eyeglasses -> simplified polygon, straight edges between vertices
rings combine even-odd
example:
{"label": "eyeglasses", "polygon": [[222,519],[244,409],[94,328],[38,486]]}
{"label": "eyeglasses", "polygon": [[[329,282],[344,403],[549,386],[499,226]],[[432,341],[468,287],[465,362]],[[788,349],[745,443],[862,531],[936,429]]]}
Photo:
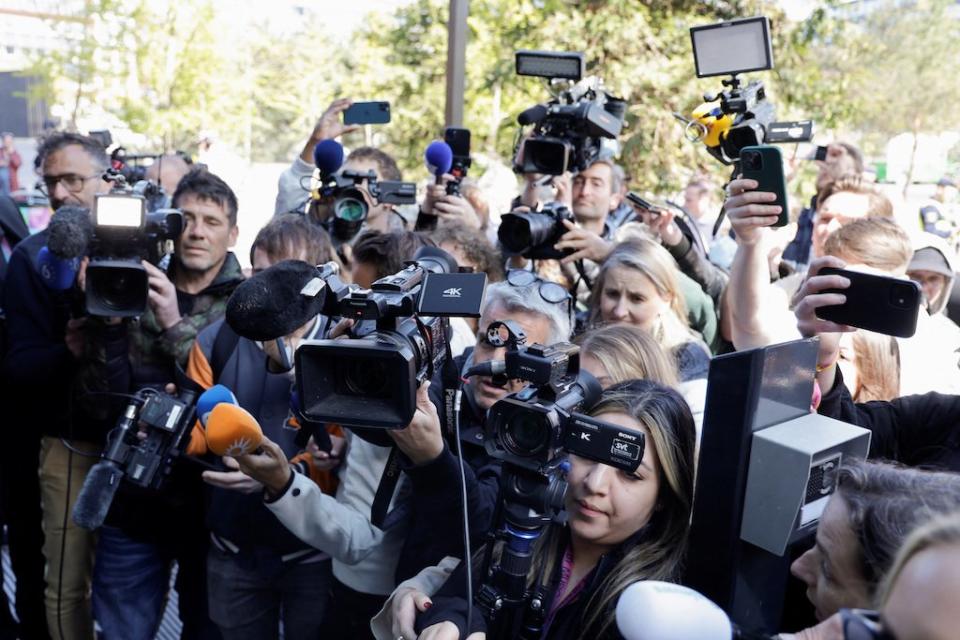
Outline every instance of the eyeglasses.
{"label": "eyeglasses", "polygon": [[840,609],[842,627],[845,640],[896,640],[892,633],[884,629],[877,611],[862,609]]}
{"label": "eyeglasses", "polygon": [[74,193],[81,192],[84,187],[85,182],[91,180],[101,177],[100,173],[91,176],[85,177],[74,174],[65,174],[57,176],[42,176],[42,182],[45,188],[41,190],[48,195],[54,191],[58,183],[62,183],[67,191]]}
{"label": "eyeglasses", "polygon": [[543,279],[532,271],[514,269],[507,272],[507,281],[511,286],[520,287],[527,287],[539,282],[538,292],[544,301],[555,304],[566,303],[568,316],[572,322],[573,314],[573,297],[564,287],[555,282]]}

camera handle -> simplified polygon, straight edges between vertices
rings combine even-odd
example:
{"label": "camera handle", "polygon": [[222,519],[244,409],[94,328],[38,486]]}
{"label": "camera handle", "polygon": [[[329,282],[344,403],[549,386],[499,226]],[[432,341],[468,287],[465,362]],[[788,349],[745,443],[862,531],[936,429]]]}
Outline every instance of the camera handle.
{"label": "camera handle", "polygon": [[[722,204],[716,221],[712,230],[711,237],[715,238],[721,225],[725,215],[725,211],[724,204]],[[731,176],[729,182],[723,187],[726,188],[729,184],[731,182],[737,178],[740,172],[740,163],[739,158],[733,162]]]}

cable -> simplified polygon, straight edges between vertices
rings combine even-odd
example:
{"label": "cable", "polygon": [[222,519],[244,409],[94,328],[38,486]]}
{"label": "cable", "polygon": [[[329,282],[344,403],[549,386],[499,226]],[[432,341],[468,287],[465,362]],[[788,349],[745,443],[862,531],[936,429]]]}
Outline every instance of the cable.
{"label": "cable", "polygon": [[466,566],[467,596],[467,612],[466,635],[470,635],[470,631],[472,627],[473,598],[472,577],[472,554],[470,550],[470,538],[467,491],[466,486],[465,471],[460,434],[460,415],[462,395],[462,380],[457,389],[454,398],[454,428],[461,483],[461,490],[464,536],[464,562]]}

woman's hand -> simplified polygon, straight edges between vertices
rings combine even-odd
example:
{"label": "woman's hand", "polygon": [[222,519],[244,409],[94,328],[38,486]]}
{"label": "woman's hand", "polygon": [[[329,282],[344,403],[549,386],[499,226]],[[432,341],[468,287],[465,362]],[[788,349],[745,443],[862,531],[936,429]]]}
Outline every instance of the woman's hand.
{"label": "woman's hand", "polygon": [[407,587],[395,594],[391,602],[392,635],[397,638],[401,637],[412,640],[416,639],[417,635],[414,630],[414,625],[417,612],[425,612],[432,604],[430,598],[423,592],[412,587]]}
{"label": "woman's hand", "polygon": [[[450,622],[442,622],[430,626],[422,632],[417,640],[460,640],[459,630],[456,625]],[[485,640],[486,636],[485,633],[477,632],[468,636],[467,640]],[[406,640],[406,635],[403,639]]]}

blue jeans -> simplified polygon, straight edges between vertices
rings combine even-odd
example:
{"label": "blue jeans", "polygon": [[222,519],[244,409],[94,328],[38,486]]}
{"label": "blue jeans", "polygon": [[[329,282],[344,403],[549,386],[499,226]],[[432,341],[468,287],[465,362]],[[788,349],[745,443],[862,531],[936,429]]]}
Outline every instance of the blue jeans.
{"label": "blue jeans", "polygon": [[219,633],[208,617],[206,605],[205,544],[191,544],[190,540],[173,541],[169,548],[156,544],[136,540],[119,528],[104,526],[99,530],[93,577],[92,602],[94,618],[102,630],[98,640],[153,640],[160,623],[166,602],[172,562],[177,558],[179,565],[176,586],[179,597],[179,612],[183,627],[182,638],[219,638]]}
{"label": "blue jeans", "polygon": [[278,637],[281,619],[286,640],[316,640],[324,636],[324,617],[333,578],[330,560],[300,564],[284,564],[268,574],[244,565],[237,556],[221,551],[211,544],[207,568],[210,616],[217,625],[226,640],[266,640]]}

